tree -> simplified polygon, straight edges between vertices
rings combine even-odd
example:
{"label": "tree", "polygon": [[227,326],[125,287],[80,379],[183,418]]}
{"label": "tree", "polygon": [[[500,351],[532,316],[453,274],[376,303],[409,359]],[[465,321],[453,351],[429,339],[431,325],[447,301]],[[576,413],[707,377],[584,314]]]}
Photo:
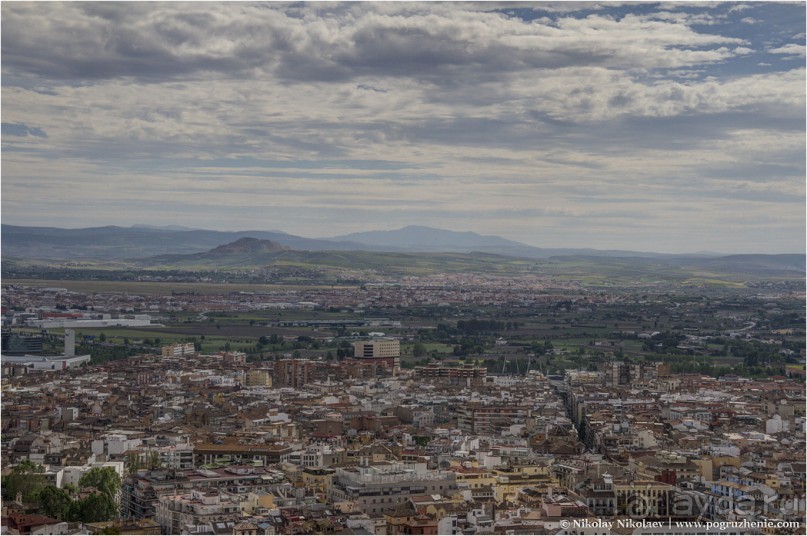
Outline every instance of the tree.
{"label": "tree", "polygon": [[84,523],[88,523],[113,520],[118,517],[118,507],[113,497],[103,493],[94,492],[85,498],[73,501],[68,508],[65,517],[65,521],[79,521]]}
{"label": "tree", "polygon": [[121,484],[121,478],[112,467],[96,467],[84,474],[79,481],[79,487],[84,488],[93,488],[97,490],[82,499],[75,500],[69,503],[63,514],[63,520],[68,521],[78,521],[86,523],[112,520],[119,516],[117,497]]}
{"label": "tree", "polygon": [[149,455],[148,464],[148,468],[152,470],[159,469],[162,465],[162,461],[158,452],[152,450]]}
{"label": "tree", "polygon": [[422,343],[418,342],[414,345],[412,352],[414,357],[421,357],[425,355],[427,351],[426,347]]}
{"label": "tree", "polygon": [[124,466],[127,474],[134,474],[138,471],[144,467],[137,453],[130,453],[126,455],[125,462]]}
{"label": "tree", "polygon": [[67,512],[72,502],[70,495],[66,490],[58,488],[52,485],[48,485],[39,491],[38,496],[38,501],[45,515],[59,519],[62,519]]}
{"label": "tree", "polygon": [[21,461],[4,480],[3,491],[3,495],[10,500],[14,500],[19,492],[24,502],[36,502],[39,491],[47,485],[43,473],[45,468],[31,461],[26,459]]}
{"label": "tree", "polygon": [[120,490],[121,484],[121,479],[117,472],[111,467],[94,467],[80,478],[79,483],[79,487],[93,487],[103,494],[107,495],[112,498],[116,497]]}

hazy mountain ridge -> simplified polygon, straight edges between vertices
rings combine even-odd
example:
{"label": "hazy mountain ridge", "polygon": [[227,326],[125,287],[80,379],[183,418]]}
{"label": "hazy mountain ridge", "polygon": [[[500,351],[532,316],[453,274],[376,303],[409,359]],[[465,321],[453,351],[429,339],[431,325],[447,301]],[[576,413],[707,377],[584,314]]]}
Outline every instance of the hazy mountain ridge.
{"label": "hazy mountain ridge", "polygon": [[288,247],[300,250],[339,250],[360,249],[361,244],[331,242],[305,238],[276,231],[243,231],[231,232],[200,230],[175,230],[140,227],[129,228],[112,226],[97,228],[75,229],[64,229],[45,227],[25,227],[2,224],[2,256],[7,257],[60,260],[82,259],[119,260],[154,256],[164,254],[181,254],[202,253],[221,245],[227,244],[242,238],[251,238],[273,241]]}
{"label": "hazy mountain ridge", "polygon": [[590,248],[541,248],[493,235],[480,235],[476,233],[451,231],[422,226],[413,225],[396,230],[360,232],[328,238],[324,240],[357,242],[389,251],[430,252],[463,252],[468,253],[474,251],[500,255],[538,259],[544,259],[559,255],[576,255],[613,256],[663,257],[669,255],[651,252],[641,252],[622,250],[598,250]]}
{"label": "hazy mountain ridge", "polygon": [[328,238],[325,240],[358,242],[368,245],[382,246],[393,245],[400,247],[424,247],[429,248],[445,246],[462,247],[499,246],[532,247],[521,243],[491,235],[482,235],[472,232],[458,232],[413,225],[396,230],[384,231],[372,231],[362,232]]}
{"label": "hazy mountain ridge", "polygon": [[376,231],[346,235],[327,239],[310,239],[276,231],[245,231],[231,232],[140,227],[128,228],[112,226],[83,229],[67,229],[2,225],[2,254],[5,259],[55,260],[59,261],[84,260],[124,263],[146,269],[163,267],[205,269],[259,267],[281,264],[374,269],[398,273],[409,270],[447,271],[516,269],[527,264],[555,272],[615,274],[655,274],[659,276],[678,276],[683,272],[708,275],[714,273],[756,277],[803,277],[805,270],[804,254],[704,256],[696,254],[676,255],[622,251],[601,251],[589,249],[549,249],[537,248],[495,236],[484,236],[469,232],[460,233],[413,225],[394,231]]}
{"label": "hazy mountain ridge", "polygon": [[104,260],[120,260],[168,254],[202,253],[218,246],[246,237],[273,241],[295,250],[322,251],[435,252],[479,252],[503,256],[543,259],[558,255],[591,255],[607,257],[635,256],[642,257],[665,257],[670,255],[647,252],[562,248],[540,248],[495,236],[485,236],[470,232],[456,232],[420,226],[411,226],[393,231],[375,231],[339,236],[328,239],[312,239],[289,234],[281,231],[234,231],[187,230],[152,226],[119,227],[113,226],[79,229],[65,229],[49,227],[27,227],[2,224],[2,256],[7,257],[59,260],[91,259]]}

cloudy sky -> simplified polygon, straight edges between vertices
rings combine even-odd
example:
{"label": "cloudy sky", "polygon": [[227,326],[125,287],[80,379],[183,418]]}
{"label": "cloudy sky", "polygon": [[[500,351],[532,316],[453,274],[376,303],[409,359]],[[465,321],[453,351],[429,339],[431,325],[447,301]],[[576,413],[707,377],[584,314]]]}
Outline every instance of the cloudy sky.
{"label": "cloudy sky", "polygon": [[71,227],[144,224],[227,230],[279,230],[313,238],[414,224],[497,235],[538,246],[613,248],[667,252],[802,252],[805,246],[805,3],[323,3],[240,3],[2,2],[2,223],[21,225]]}

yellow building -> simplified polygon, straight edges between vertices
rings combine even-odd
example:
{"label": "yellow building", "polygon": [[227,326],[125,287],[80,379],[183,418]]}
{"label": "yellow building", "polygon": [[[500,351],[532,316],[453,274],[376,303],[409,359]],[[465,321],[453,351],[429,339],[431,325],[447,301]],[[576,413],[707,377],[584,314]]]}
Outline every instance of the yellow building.
{"label": "yellow building", "polygon": [[616,505],[617,515],[638,516],[646,518],[667,517],[673,514],[673,500],[678,487],[652,480],[637,480],[629,483],[614,483],[613,487],[616,498]]}
{"label": "yellow building", "polygon": [[701,477],[705,480],[713,480],[713,460],[709,457],[704,457],[706,458],[694,459],[692,461],[699,469],[699,473]]}
{"label": "yellow building", "polygon": [[400,357],[400,342],[396,339],[375,339],[373,340],[354,342],[354,356],[357,358],[375,358]]}
{"label": "yellow building", "polygon": [[256,513],[256,510],[263,509],[271,510],[276,508],[274,495],[267,492],[251,492],[246,495],[245,500],[239,503],[240,508],[243,515],[252,515]]}
{"label": "yellow building", "polygon": [[190,342],[188,343],[177,343],[161,347],[161,353],[163,357],[179,357],[197,354],[194,343]]}
{"label": "yellow building", "polygon": [[467,468],[453,467],[449,469],[455,472],[458,486],[461,488],[460,484],[464,483],[467,484],[469,489],[478,489],[487,486],[493,486],[496,484],[497,480],[490,470],[482,468]]}
{"label": "yellow building", "polygon": [[250,370],[245,373],[245,387],[272,387],[272,378],[267,370],[253,369],[255,370]]}
{"label": "yellow building", "polygon": [[302,470],[302,480],[306,488],[327,494],[331,487],[335,473],[334,469],[322,468],[307,467]]}
{"label": "yellow building", "polygon": [[561,484],[558,479],[551,475],[547,466],[539,465],[523,465],[512,467],[506,470],[493,470],[492,474],[496,480],[493,486],[495,502],[500,503],[506,501],[517,501],[522,490],[529,487],[538,490],[548,491],[552,487],[557,487]]}

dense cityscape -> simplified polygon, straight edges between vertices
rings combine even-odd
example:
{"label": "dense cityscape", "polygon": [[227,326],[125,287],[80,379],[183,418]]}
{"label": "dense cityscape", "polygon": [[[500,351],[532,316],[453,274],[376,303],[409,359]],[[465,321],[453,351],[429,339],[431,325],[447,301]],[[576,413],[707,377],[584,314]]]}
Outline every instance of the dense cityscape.
{"label": "dense cityscape", "polygon": [[803,1],[261,1],[149,2],[16,0],[1,2],[2,184],[0,234],[0,535],[527,535],[544,536],[675,535],[803,535],[807,533],[807,167],[807,3]]}

